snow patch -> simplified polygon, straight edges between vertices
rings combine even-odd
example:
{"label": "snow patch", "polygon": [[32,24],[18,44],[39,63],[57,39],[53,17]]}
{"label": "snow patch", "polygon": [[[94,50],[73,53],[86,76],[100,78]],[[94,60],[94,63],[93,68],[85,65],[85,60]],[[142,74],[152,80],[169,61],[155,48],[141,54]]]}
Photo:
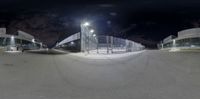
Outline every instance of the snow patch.
{"label": "snow patch", "polygon": [[68,55],[71,55],[83,58],[92,59],[113,59],[127,57],[129,56],[138,54],[144,52],[144,50],[142,51],[131,52],[116,54],[105,54],[91,53],[90,54],[86,53],[71,53]]}

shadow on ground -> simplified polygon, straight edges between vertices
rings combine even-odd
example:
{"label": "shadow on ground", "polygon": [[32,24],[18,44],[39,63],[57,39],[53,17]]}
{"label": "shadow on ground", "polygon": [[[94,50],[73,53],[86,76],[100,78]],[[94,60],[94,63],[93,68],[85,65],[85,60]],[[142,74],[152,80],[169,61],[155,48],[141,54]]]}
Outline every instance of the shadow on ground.
{"label": "shadow on ground", "polygon": [[37,54],[52,55],[57,55],[68,54],[69,52],[57,50],[52,49],[46,50],[47,49],[43,50],[33,50],[27,51],[25,52]]}

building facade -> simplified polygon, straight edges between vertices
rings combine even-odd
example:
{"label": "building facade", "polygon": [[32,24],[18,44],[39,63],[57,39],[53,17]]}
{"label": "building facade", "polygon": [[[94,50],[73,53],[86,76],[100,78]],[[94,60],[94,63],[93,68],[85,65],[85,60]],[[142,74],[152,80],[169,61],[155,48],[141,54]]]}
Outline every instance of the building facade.
{"label": "building facade", "polygon": [[193,29],[188,29],[178,32],[178,37],[174,38],[170,37],[165,38],[159,45],[158,43],[158,47],[162,49],[168,49],[176,47],[177,48],[184,48],[182,49],[186,48],[189,49],[187,48],[192,49],[192,48],[197,49],[195,48],[199,49],[200,47],[200,28],[191,28]]}
{"label": "building facade", "polygon": [[39,49],[43,47],[43,44],[35,39],[34,36],[31,35],[27,33],[22,31],[18,31],[18,35],[14,35],[6,34],[6,28],[0,28],[0,49],[6,51],[21,51],[26,50]]}

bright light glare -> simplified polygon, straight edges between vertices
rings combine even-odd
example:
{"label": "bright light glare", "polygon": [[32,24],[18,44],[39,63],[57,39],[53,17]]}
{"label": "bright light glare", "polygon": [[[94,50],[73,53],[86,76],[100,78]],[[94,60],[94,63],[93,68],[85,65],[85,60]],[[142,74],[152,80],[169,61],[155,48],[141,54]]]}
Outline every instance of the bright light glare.
{"label": "bright light glare", "polygon": [[89,22],[86,22],[82,25],[87,26],[91,25],[90,24]]}
{"label": "bright light glare", "polygon": [[173,42],[176,42],[175,38],[174,40],[173,38]]}
{"label": "bright light glare", "polygon": [[14,36],[11,36],[11,39],[14,39]]}
{"label": "bright light glare", "polygon": [[93,37],[96,37],[96,34],[93,34]]}
{"label": "bright light glare", "polygon": [[13,35],[12,34],[10,41],[10,45],[14,46],[15,44],[15,40]]}
{"label": "bright light glare", "polygon": [[91,28],[90,33],[94,33],[94,30],[92,29]]}
{"label": "bright light glare", "polygon": [[75,45],[74,44],[73,40],[72,42],[70,42],[71,45]]}
{"label": "bright light glare", "polygon": [[35,39],[32,39],[33,44],[35,41]]}
{"label": "bright light glare", "polygon": [[176,40],[174,39],[173,39],[173,44],[174,48],[176,44]]}

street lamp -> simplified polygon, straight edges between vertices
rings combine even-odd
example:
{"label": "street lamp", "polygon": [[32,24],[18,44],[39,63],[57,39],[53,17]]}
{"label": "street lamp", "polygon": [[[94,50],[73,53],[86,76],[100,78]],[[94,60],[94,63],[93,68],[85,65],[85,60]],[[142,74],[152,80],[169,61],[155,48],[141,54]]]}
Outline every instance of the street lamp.
{"label": "street lamp", "polygon": [[92,41],[93,41],[93,37],[95,37],[94,34],[95,30],[93,29],[91,29],[87,32],[89,32],[88,37],[88,52],[89,54],[90,44],[92,44],[91,40]]}
{"label": "street lamp", "polygon": [[92,29],[91,28],[90,33],[94,33],[94,30]]}
{"label": "street lamp", "polygon": [[173,47],[176,47],[176,41],[177,40],[173,39]]}
{"label": "street lamp", "polygon": [[13,46],[15,46],[15,37],[12,35],[10,40],[10,44]]}
{"label": "street lamp", "polygon": [[36,47],[35,43],[35,39],[32,39],[33,47],[35,48]]}
{"label": "street lamp", "polygon": [[96,37],[96,34],[93,34],[93,37]]}
{"label": "street lamp", "polygon": [[15,38],[12,34],[10,41],[10,49],[8,50],[14,51],[15,49]]}
{"label": "street lamp", "polygon": [[70,41],[70,45],[74,45],[74,44],[73,40],[71,43]]}
{"label": "street lamp", "polygon": [[32,39],[32,42],[35,43],[35,39]]}
{"label": "street lamp", "polygon": [[90,24],[89,22],[86,22],[82,25],[87,26],[91,25]]}
{"label": "street lamp", "polygon": [[11,39],[14,39],[14,36],[12,34]]}

